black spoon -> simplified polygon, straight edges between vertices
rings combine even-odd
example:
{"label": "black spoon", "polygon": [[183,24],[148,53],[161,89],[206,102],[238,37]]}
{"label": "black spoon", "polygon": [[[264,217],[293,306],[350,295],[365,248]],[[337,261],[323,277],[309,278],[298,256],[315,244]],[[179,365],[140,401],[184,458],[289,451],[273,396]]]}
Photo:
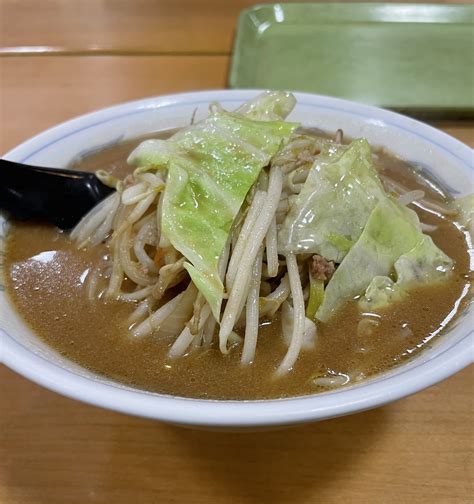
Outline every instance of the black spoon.
{"label": "black spoon", "polygon": [[49,222],[64,230],[72,227],[91,209],[115,190],[103,184],[93,173],[63,169],[56,169],[32,166],[0,159],[0,211],[4,211],[13,218],[23,220],[40,220]]}

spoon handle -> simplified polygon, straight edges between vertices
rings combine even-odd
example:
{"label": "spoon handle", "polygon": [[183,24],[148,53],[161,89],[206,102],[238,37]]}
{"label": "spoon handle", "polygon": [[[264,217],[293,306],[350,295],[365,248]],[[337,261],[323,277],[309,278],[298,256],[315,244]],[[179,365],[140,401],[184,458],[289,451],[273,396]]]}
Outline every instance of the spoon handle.
{"label": "spoon handle", "polygon": [[104,185],[93,173],[63,169],[46,168],[26,165],[6,160],[0,158],[0,209],[15,219],[48,221],[62,229],[68,229],[72,227],[91,209],[115,190]]}

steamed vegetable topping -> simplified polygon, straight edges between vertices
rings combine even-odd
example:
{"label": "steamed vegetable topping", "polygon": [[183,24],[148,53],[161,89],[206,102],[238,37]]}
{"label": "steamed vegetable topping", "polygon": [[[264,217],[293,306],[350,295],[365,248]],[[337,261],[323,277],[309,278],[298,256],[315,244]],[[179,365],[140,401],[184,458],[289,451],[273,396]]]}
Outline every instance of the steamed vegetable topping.
{"label": "steamed vegetable topping", "polygon": [[[370,147],[365,139],[360,139],[352,142],[349,146],[336,146],[329,144],[313,164],[301,192],[296,197],[281,227],[278,239],[280,252],[311,252],[340,264],[325,289],[323,279],[317,279],[310,275],[310,292],[307,313],[309,317],[325,321],[346,301],[367,291],[362,302],[380,308],[399,298],[400,290],[416,282],[425,283],[438,280],[447,274],[452,266],[452,261],[434,245],[430,237],[422,233],[417,215],[393,199],[385,192],[373,162]],[[387,277],[394,269],[398,280],[394,283]]]}
{"label": "steamed vegetable topping", "polygon": [[182,130],[168,140],[150,140],[143,143],[131,154],[129,161],[133,164],[151,169],[163,168],[167,170],[167,183],[164,195],[161,220],[163,234],[189,261],[184,265],[193,281],[209,303],[215,318],[219,317],[224,287],[218,273],[218,262],[227,240],[234,220],[249,190],[257,179],[262,168],[267,166],[282,144],[298,125],[281,120],[291,111],[295,99],[290,95],[272,93],[243,107],[236,113],[227,113],[216,106],[208,118],[202,122]]}
{"label": "steamed vegetable topping", "polygon": [[[316,314],[316,318],[322,321],[327,320],[341,305],[345,301],[361,294],[370,286],[366,295],[367,299],[380,298],[386,284],[382,282],[382,288],[375,289],[381,280],[376,280],[376,285],[371,285],[375,278],[389,275],[395,267],[397,278],[396,287],[407,286],[415,282],[428,282],[440,278],[448,273],[452,266],[452,261],[433,243],[432,239],[421,232],[417,215],[411,210],[401,206],[390,198],[387,197],[378,203],[370,215],[359,239],[338,267],[326,289],[323,302]],[[385,300],[390,299],[385,293]]]}
{"label": "steamed vegetable topping", "polygon": [[[334,140],[297,129],[298,124],[284,120],[296,104],[290,93],[266,92],[230,112],[213,103],[207,118],[184,128],[166,140],[148,140],[137,146],[128,159],[136,168],[132,175],[117,183],[102,172],[101,178],[115,185],[117,191],[85,217],[70,236],[81,246],[106,242],[111,256],[100,275],[107,280],[104,296],[138,303],[129,323],[134,337],[151,336],[173,339],[168,356],[180,357],[195,348],[218,345],[222,353],[228,353],[232,347],[242,345],[241,363],[247,365],[255,359],[259,326],[263,321],[279,315],[287,351],[277,373],[291,370],[302,350],[317,346],[317,323],[325,323],[348,301],[356,302],[361,310],[381,310],[404,298],[414,286],[445,282],[453,268],[453,262],[423,231],[434,230],[429,223],[421,224],[417,214],[407,206],[416,203],[432,212],[443,210],[437,202],[425,203],[423,190],[400,191],[398,185],[383,185],[368,142],[362,138],[343,145],[341,130]],[[472,196],[452,203],[451,214],[458,212],[461,224],[472,228]]]}
{"label": "steamed vegetable topping", "polygon": [[378,202],[386,196],[372,161],[371,150],[366,140],[361,139],[353,142],[348,146],[328,144],[325,150],[319,155],[310,171],[303,187],[291,207],[282,225],[279,235],[279,247],[281,252],[307,252],[320,254],[327,259],[340,262],[360,236],[370,213]]}
{"label": "steamed vegetable topping", "polygon": [[469,231],[472,236],[474,236],[474,194],[470,194],[468,195],[457,199],[453,201],[453,206],[458,215],[458,221]]}

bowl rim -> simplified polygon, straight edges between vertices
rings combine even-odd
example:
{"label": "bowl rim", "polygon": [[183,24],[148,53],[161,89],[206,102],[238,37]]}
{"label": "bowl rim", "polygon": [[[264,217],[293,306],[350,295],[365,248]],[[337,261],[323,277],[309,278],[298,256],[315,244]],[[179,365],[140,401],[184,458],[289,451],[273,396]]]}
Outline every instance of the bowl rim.
{"label": "bowl rim", "polygon": [[[0,362],[25,377],[49,389],[71,398],[119,412],[185,425],[208,427],[252,427],[285,425],[320,420],[358,412],[386,404],[426,388],[448,377],[474,362],[474,329],[442,352],[415,367],[401,370],[390,376],[379,375],[375,381],[367,380],[364,384],[315,395],[281,399],[241,401],[196,399],[168,396],[124,387],[85,377],[52,362],[28,349],[0,328]],[[48,129],[31,138],[8,152],[6,158],[23,162],[39,151],[77,132],[87,124],[97,126],[127,112],[174,106],[184,103],[195,104],[197,99],[204,103],[225,98],[236,101],[248,99],[262,90],[207,90],[146,98],[127,102],[104,108],[79,116]],[[373,117],[387,125],[407,131],[447,152],[472,171],[473,150],[458,140],[428,125],[394,112],[346,100],[307,93],[294,93],[298,101],[308,100],[320,107],[334,108],[354,116]]]}

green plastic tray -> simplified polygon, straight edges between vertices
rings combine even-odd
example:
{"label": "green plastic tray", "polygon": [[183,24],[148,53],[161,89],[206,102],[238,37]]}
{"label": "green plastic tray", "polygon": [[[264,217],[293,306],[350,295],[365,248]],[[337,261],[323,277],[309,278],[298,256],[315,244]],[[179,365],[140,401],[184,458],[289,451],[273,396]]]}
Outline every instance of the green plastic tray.
{"label": "green plastic tray", "polygon": [[296,90],[334,96],[396,109],[474,111],[474,5],[355,3],[327,3],[291,4],[257,5],[242,12],[239,18],[229,81],[232,88],[259,88]]}

